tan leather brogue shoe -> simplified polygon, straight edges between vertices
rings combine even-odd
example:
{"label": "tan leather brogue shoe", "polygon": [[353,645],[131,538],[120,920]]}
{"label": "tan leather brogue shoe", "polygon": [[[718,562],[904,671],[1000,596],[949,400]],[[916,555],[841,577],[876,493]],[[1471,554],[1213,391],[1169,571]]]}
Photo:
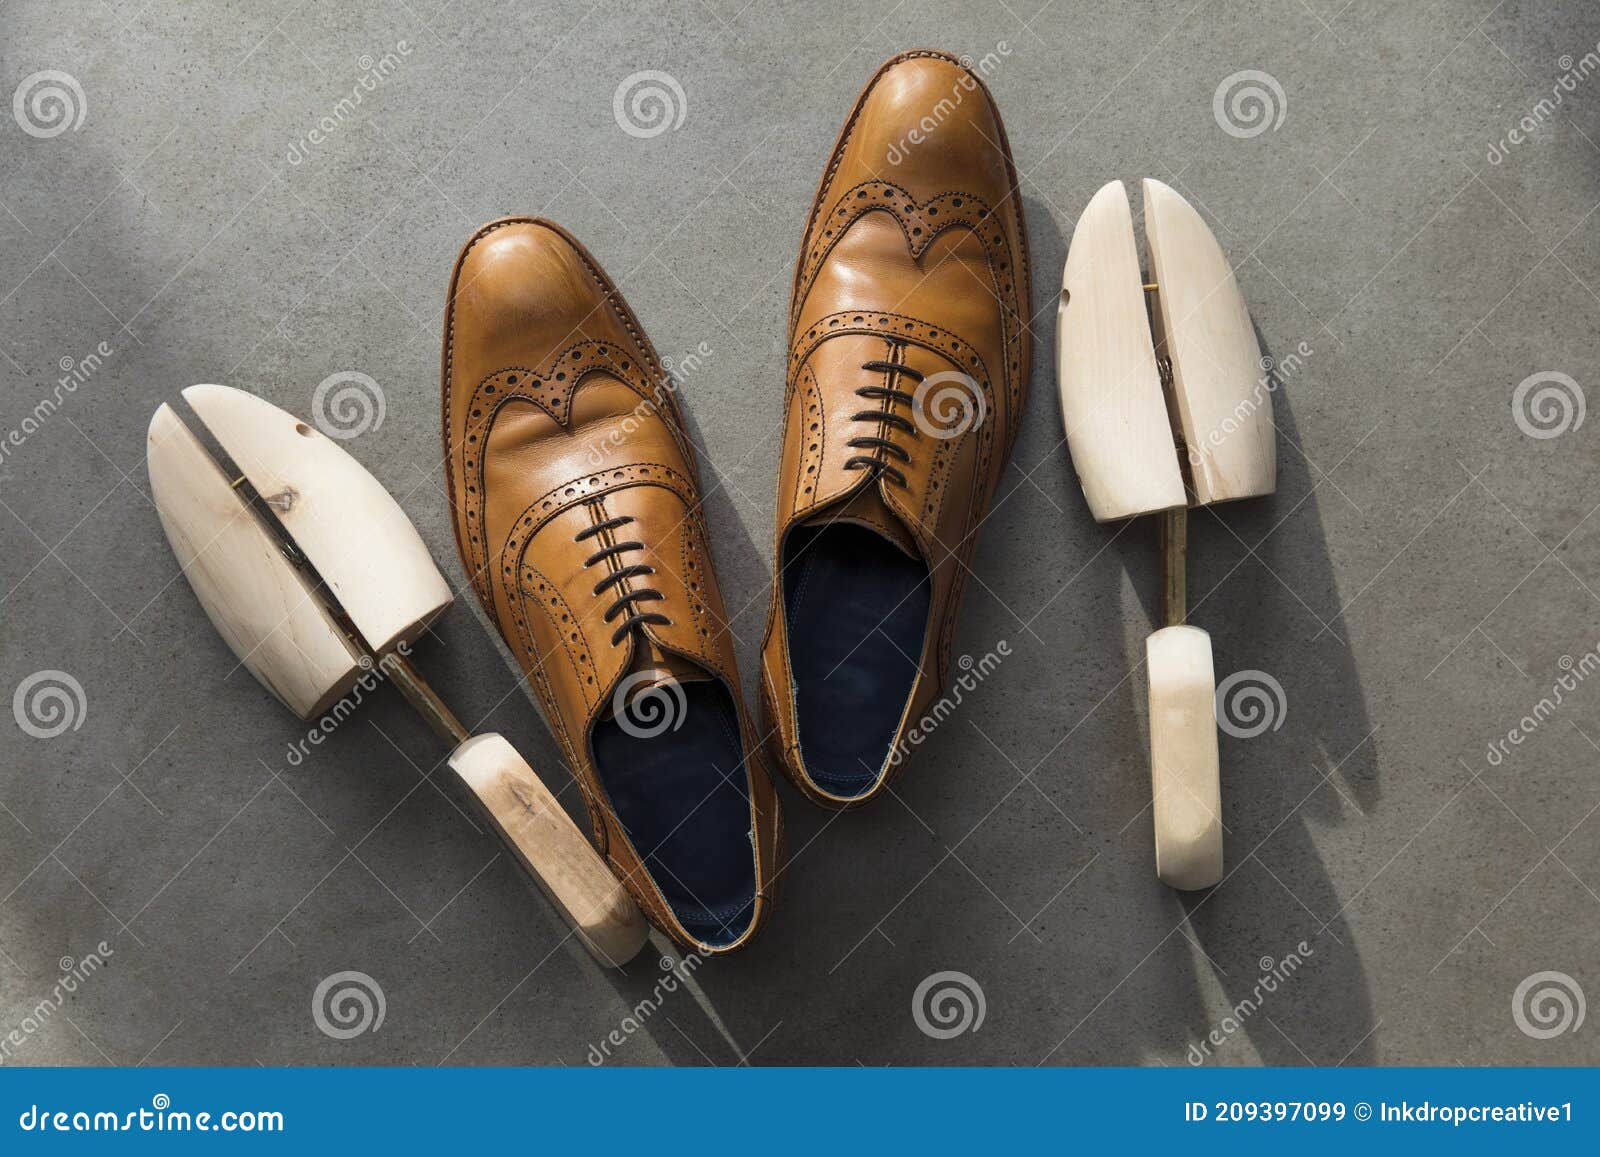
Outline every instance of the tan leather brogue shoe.
{"label": "tan leather brogue shoe", "polygon": [[776,515],[776,579],[763,648],[761,680],[765,725],[787,775],[806,796],[829,807],[852,807],[876,796],[905,761],[919,733],[916,724],[942,695],[957,611],[977,533],[1016,436],[1030,369],[1029,284],[1022,210],[1007,139],[995,104],[980,79],[947,54],[914,50],[886,62],[861,93],[827,164],[803,239],[791,297],[785,421]]}
{"label": "tan leather brogue shoe", "polygon": [[657,926],[702,954],[725,952],[746,944],[770,913],[781,847],[780,810],[744,705],[702,514],[696,461],[678,409],[675,388],[622,296],[587,251],[559,227],[539,219],[511,218],[488,224],[468,241],[455,265],[446,309],[442,380],[446,473],[457,545],[474,587],[529,679],[582,789],[600,851]]}

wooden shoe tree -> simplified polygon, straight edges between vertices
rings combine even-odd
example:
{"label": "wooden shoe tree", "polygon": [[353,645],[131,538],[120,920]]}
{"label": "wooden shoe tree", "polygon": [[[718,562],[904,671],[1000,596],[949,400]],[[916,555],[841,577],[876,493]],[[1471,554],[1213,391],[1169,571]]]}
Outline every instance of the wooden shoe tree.
{"label": "wooden shoe tree", "polygon": [[1261,352],[1231,267],[1208,227],[1186,200],[1162,182],[1143,181],[1145,228],[1152,280],[1142,277],[1128,196],[1120,180],[1099,189],[1078,221],[1065,265],[1058,317],[1058,383],[1070,453],[1094,519],[1103,522],[1146,514],[1160,516],[1164,625],[1147,639],[1152,791],[1157,875],[1174,889],[1191,890],[1214,886],[1223,876],[1221,801],[1211,637],[1186,621],[1187,508],[1273,493],[1277,474],[1270,392],[1262,378]]}
{"label": "wooden shoe tree", "polygon": [[197,385],[183,391],[185,399],[241,472],[233,481],[169,405],[159,406],[148,429],[147,463],[155,504],[173,551],[206,613],[243,665],[289,709],[308,721],[324,714],[374,668],[392,680],[440,737],[453,744],[449,762],[516,857],[598,961],[619,968],[641,949],[648,930],[634,902],[525,760],[499,734],[470,735],[409,662],[404,650],[454,598],[409,518],[377,480],[332,439],[256,396],[221,385]]}

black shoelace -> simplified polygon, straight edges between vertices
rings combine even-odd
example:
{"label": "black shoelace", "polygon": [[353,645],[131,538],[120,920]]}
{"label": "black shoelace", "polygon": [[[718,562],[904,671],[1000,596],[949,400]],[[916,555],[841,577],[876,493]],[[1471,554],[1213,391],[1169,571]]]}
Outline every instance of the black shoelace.
{"label": "black shoelace", "polygon": [[[609,622],[626,611],[627,616],[614,632],[611,641],[613,646],[618,646],[634,627],[647,623],[671,625],[670,618],[656,612],[639,610],[636,604],[649,601],[662,601],[666,597],[653,587],[622,591],[604,615],[604,621]],[[647,564],[630,564],[610,573],[593,587],[593,592],[597,597],[611,587],[620,585],[626,579],[654,574],[655,568]],[[585,569],[632,550],[644,550],[644,543],[627,540],[604,548],[587,558],[583,564]],[[582,542],[591,537],[633,522],[633,516],[617,516],[587,527],[575,535],[575,541]]]}
{"label": "black shoelace", "polygon": [[[843,468],[866,470],[875,478],[887,478],[903,488],[907,486],[906,476],[901,470],[878,455],[878,451],[895,456],[903,463],[911,462],[909,451],[890,440],[876,435],[865,435],[850,439],[846,444],[850,447],[875,451],[870,455],[857,455],[847,459]],[[857,395],[867,399],[887,401],[890,405],[881,409],[861,411],[852,415],[852,421],[870,421],[903,430],[913,438],[921,436],[913,421],[891,409],[894,403],[914,404],[914,396],[909,392],[888,386],[864,386],[854,391]],[[874,360],[863,363],[863,369],[901,375],[916,383],[926,376],[917,370],[901,363]]]}

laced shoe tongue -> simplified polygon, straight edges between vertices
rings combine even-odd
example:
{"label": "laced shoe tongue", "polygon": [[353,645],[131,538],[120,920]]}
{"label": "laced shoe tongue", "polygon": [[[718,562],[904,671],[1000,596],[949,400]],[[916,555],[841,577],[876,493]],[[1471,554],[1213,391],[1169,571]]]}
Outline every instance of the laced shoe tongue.
{"label": "laced shoe tongue", "polygon": [[[610,718],[622,713],[630,717],[649,714],[657,709],[653,704],[681,701],[682,691],[673,693],[674,685],[712,681],[715,677],[703,667],[691,660],[658,646],[646,636],[637,633],[633,660],[620,681],[603,717]],[[635,702],[643,696],[650,697],[644,702]]]}
{"label": "laced shoe tongue", "polygon": [[629,669],[630,674],[649,672],[654,678],[639,680],[637,684],[640,688],[652,687],[671,682],[687,683],[691,682],[712,681],[713,675],[697,663],[674,652],[660,647],[641,632],[636,645],[634,659]]}
{"label": "laced shoe tongue", "polygon": [[805,521],[803,525],[820,527],[835,523],[845,523],[859,526],[874,532],[913,559],[922,559],[914,538],[895,514],[883,501],[879,484],[875,482],[864,487],[844,504],[826,508]]}

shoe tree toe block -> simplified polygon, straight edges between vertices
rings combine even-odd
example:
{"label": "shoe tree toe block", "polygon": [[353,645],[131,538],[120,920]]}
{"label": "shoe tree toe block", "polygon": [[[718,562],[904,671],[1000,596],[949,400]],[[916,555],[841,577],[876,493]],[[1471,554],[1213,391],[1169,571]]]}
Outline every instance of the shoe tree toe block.
{"label": "shoe tree toe block", "polygon": [[284,554],[279,540],[238,492],[203,445],[167,404],[156,410],[149,427],[147,460],[153,500],[178,562],[207,615],[242,664],[288,708],[303,719],[316,718],[353,687],[363,669],[362,658],[297,567]]}
{"label": "shoe tree toe block", "polygon": [[452,602],[453,594],[411,521],[387,490],[333,439],[259,397],[224,385],[200,384],[182,390],[185,399],[277,519],[372,650],[380,654],[414,638]]}

